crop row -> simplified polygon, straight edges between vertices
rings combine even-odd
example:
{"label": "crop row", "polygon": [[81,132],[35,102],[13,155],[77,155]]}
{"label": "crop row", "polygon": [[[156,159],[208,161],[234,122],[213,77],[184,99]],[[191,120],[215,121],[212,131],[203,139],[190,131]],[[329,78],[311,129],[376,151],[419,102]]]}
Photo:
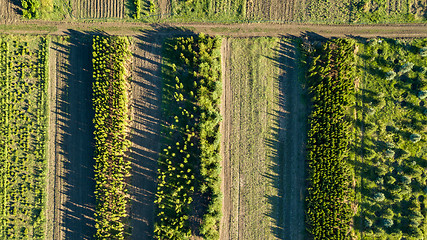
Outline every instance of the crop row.
{"label": "crop row", "polygon": [[355,72],[354,41],[339,39],[324,44],[321,49],[315,50],[309,72],[310,91],[313,105],[310,120],[310,129],[308,135],[308,147],[309,181],[307,201],[307,220],[310,232],[314,239],[348,239],[353,215],[351,205],[354,199],[354,191],[351,186],[352,172],[349,168],[346,157],[348,153],[350,132],[350,122],[346,117],[346,113],[354,93],[354,76]]}
{"label": "crop row", "polygon": [[[155,228],[155,234],[158,239],[187,239],[196,233],[195,223],[201,222],[199,231],[207,239],[219,239],[219,224],[221,213],[221,195],[219,186],[220,182],[219,174],[220,170],[219,141],[219,123],[221,119],[219,111],[219,99],[221,94],[220,71],[220,57],[219,48],[221,39],[206,37],[201,33],[198,37],[178,38],[170,40],[166,45],[166,54],[165,61],[167,66],[164,71],[164,80],[165,78],[163,112],[165,124],[166,145],[161,155],[159,162],[158,186],[156,195],[157,213]],[[193,223],[189,221],[195,219]]]}
{"label": "crop row", "polygon": [[[12,41],[8,39],[0,39],[0,67],[1,71],[0,96],[0,138],[1,146],[0,151],[1,171],[0,198],[1,218],[0,235],[2,239],[40,239],[44,238],[45,177],[46,161],[47,107],[48,59],[49,39],[42,37],[24,41],[17,38]],[[30,48],[29,43],[36,46]]]}
{"label": "crop row", "polygon": [[124,239],[125,235],[125,228],[124,221],[127,216],[127,212],[126,208],[128,201],[128,197],[125,180],[129,177],[130,163],[124,159],[124,154],[130,144],[127,138],[126,130],[128,125],[128,113],[127,78],[128,74],[126,66],[130,56],[128,39],[124,37],[115,37],[93,36],[93,105],[95,113],[94,120],[95,129],[94,133],[95,143],[94,157],[95,161],[95,177],[96,185],[95,194],[97,203],[95,216],[96,222],[96,239]]}

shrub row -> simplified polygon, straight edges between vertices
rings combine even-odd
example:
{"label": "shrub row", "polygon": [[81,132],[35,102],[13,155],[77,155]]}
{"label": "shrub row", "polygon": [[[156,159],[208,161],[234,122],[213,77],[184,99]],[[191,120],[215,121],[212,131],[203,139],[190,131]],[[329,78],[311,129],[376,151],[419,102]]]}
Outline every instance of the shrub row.
{"label": "shrub row", "polygon": [[0,38],[0,148],[0,159],[2,163],[0,169],[1,176],[0,183],[0,239],[42,239],[45,234],[45,182],[47,127],[47,95],[49,38],[35,37],[30,40],[39,43],[38,47],[28,47],[30,42],[15,38],[13,40]]}
{"label": "shrub row", "polygon": [[38,18],[39,16],[40,6],[41,8],[40,0],[21,0],[21,4],[23,9],[23,17],[26,18],[30,19],[34,18]]}
{"label": "shrub row", "polygon": [[348,151],[348,144],[350,133],[350,123],[346,116],[346,110],[349,106],[354,90],[354,75],[355,71],[354,42],[349,40],[339,39],[325,43],[322,48],[314,51],[312,60],[308,75],[313,106],[310,118],[310,129],[308,135],[308,149],[309,181],[307,203],[307,215],[308,229],[314,239],[347,239],[353,215],[351,207],[354,197],[354,191],[351,186],[350,182],[352,178],[346,159]]}
{"label": "shrub row", "polygon": [[155,226],[155,234],[158,239],[189,239],[196,229],[190,227],[190,218],[198,218],[201,223],[199,231],[206,239],[219,239],[219,223],[221,215],[220,168],[219,141],[219,123],[221,119],[219,111],[219,98],[221,94],[220,69],[220,55],[219,51],[221,39],[206,37],[201,33],[198,37],[180,38],[173,39],[166,43],[164,78],[165,79],[163,112],[165,124],[166,144],[159,161],[158,187],[156,196],[157,212],[157,218]]}
{"label": "shrub row", "polygon": [[128,75],[127,68],[127,63],[130,59],[129,44],[128,39],[124,37],[93,36],[93,105],[95,113],[93,122],[95,126],[94,136],[95,140],[95,148],[94,152],[95,166],[95,174],[96,188],[95,193],[97,205],[95,214],[96,220],[96,239],[124,239],[125,235],[125,228],[124,221],[127,216],[126,208],[128,201],[128,197],[125,180],[129,175],[130,163],[124,159],[124,154],[130,144],[127,138],[126,130],[128,125],[128,112],[127,79]]}
{"label": "shrub row", "polygon": [[134,19],[140,19],[141,17],[141,13],[142,9],[141,4],[141,0],[134,0],[135,10]]}

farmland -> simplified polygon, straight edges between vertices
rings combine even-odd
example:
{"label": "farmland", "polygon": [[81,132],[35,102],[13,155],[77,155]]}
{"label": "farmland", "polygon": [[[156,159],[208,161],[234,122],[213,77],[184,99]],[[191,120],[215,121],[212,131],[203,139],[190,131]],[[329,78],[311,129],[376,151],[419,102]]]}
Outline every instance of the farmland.
{"label": "farmland", "polygon": [[[425,25],[425,1],[379,0],[343,1],[231,0],[129,0],[125,1],[73,0],[2,0],[0,4],[0,105],[0,159],[0,211],[0,239],[206,239],[217,240],[240,239],[373,239],[419,240],[427,237],[427,167],[426,142],[427,104],[427,29]],[[372,24],[372,23],[407,23],[411,24]]]}
{"label": "farmland", "polygon": [[361,56],[365,73],[358,101],[359,110],[358,119],[358,130],[361,137],[357,158],[356,167],[361,177],[358,194],[361,202],[357,217],[358,228],[366,239],[376,239],[380,237],[386,237],[390,239],[421,239],[426,233],[425,195],[426,191],[426,159],[424,139],[425,134],[426,112],[424,102],[426,79],[426,61],[422,54],[427,45],[425,40],[408,40],[372,39],[364,47],[364,52]]}
{"label": "farmland", "polygon": [[[271,196],[277,196],[279,190],[272,179],[277,178],[278,170],[273,155],[275,149],[268,144],[273,135],[272,128],[276,120],[274,116],[275,104],[275,99],[278,95],[278,91],[275,87],[279,73],[279,68],[275,66],[272,59],[276,56],[275,48],[279,46],[279,39],[261,38],[256,40],[246,39],[227,39],[223,55],[225,67],[224,112],[225,122],[223,126],[223,172],[224,182],[223,187],[224,195],[223,218],[221,228],[221,239],[253,239],[263,235],[267,240],[274,237],[275,218],[273,209],[277,204]],[[266,55],[261,56],[261,52]]]}
{"label": "farmland", "polygon": [[[331,0],[327,1],[319,0],[306,0],[302,1],[286,0],[240,0],[236,1],[224,0],[209,1],[205,0],[190,1],[168,0],[110,0],[106,1],[92,0],[22,0],[22,2],[10,0],[3,0],[0,15],[7,19],[16,19],[22,17],[29,19],[39,18],[49,20],[85,21],[90,19],[97,20],[120,20],[155,23],[170,22],[219,22],[223,23],[238,22],[276,22],[283,23],[287,22],[336,24],[361,23],[415,23],[426,22],[426,1],[390,0],[367,0],[349,1]],[[32,10],[31,6],[36,6],[36,10]]]}
{"label": "farmland", "polygon": [[46,169],[47,117],[48,51],[49,39],[42,37],[27,37],[9,36],[0,38],[1,56],[1,117],[2,144],[1,157],[1,168],[2,178],[0,188],[2,192],[1,203],[1,229],[0,234],[2,238],[13,239],[20,239],[25,238],[40,239],[44,238],[45,208],[45,173]]}
{"label": "farmland", "polygon": [[125,4],[123,0],[110,0],[106,1],[96,0],[71,0],[71,16],[74,18],[79,18],[83,19],[90,18],[123,18],[125,15]]}

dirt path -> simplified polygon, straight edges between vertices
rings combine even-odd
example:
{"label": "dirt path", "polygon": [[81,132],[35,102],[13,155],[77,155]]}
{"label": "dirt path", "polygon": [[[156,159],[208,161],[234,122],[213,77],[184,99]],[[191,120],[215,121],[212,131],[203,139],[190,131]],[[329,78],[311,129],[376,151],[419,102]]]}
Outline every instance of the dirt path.
{"label": "dirt path", "polygon": [[47,222],[46,233],[46,239],[62,239],[61,223],[62,221],[62,211],[64,202],[62,178],[64,177],[63,166],[65,159],[64,153],[61,150],[61,145],[57,143],[63,143],[65,135],[63,131],[66,127],[66,115],[60,114],[61,104],[61,100],[65,93],[64,93],[69,61],[68,57],[69,51],[69,46],[62,40],[56,38],[51,42],[50,55],[50,75],[49,98],[49,128],[48,132],[50,141],[48,146],[49,152],[47,182],[47,201],[46,216]]}
{"label": "dirt path", "polygon": [[304,92],[302,85],[298,78],[299,71],[296,53],[296,48],[292,42],[282,41],[279,53],[279,59],[281,71],[281,76],[279,80],[279,144],[283,146],[282,174],[283,196],[283,224],[283,230],[281,235],[281,239],[292,240],[297,240],[304,239],[305,224],[304,219],[304,202],[305,180],[305,153],[307,126],[307,108],[306,103],[303,98]]}
{"label": "dirt path", "polygon": [[427,37],[427,24],[405,24],[383,25],[328,25],[306,24],[283,24],[265,23],[241,24],[181,23],[155,24],[147,24],[132,22],[94,22],[90,23],[78,22],[57,22],[36,20],[30,21],[17,21],[12,25],[0,18],[0,33],[18,33],[22,34],[26,33],[39,34],[67,35],[70,29],[77,29],[90,32],[97,31],[105,31],[106,33],[120,35],[137,35],[144,31],[155,31],[159,35],[167,36],[176,35],[188,35],[202,32],[213,35],[220,35],[232,37],[248,37],[267,36],[274,37],[303,36],[308,35],[313,39],[327,37],[359,37],[368,38],[380,36],[385,37],[398,37],[402,38],[417,37]]}
{"label": "dirt path", "polygon": [[130,222],[132,229],[132,239],[151,239],[153,234],[154,210],[154,204],[156,188],[157,164],[160,149],[161,105],[162,80],[161,79],[161,47],[163,38],[157,36],[155,32],[147,32],[138,35],[134,38],[135,42],[133,48],[133,68],[131,86],[131,118],[132,122],[130,134],[132,145],[128,153],[129,160],[132,162],[131,183],[130,189],[131,197],[131,209]]}
{"label": "dirt path", "polygon": [[225,179],[231,179],[230,158],[230,147],[227,143],[231,140],[229,140],[231,128],[231,123],[230,112],[224,109],[231,109],[231,104],[230,73],[230,67],[228,66],[230,62],[230,44],[226,37],[224,38],[222,43],[221,50],[221,55],[223,92],[222,93],[222,100],[220,108],[221,114],[223,118],[222,124],[220,125],[220,129],[222,138],[221,143],[222,168],[221,175],[222,182],[221,183],[221,189],[223,194],[223,202],[222,211],[223,215],[220,228],[220,239],[227,239],[230,234],[230,220],[232,212],[231,201],[231,186],[230,181],[226,181]]}
{"label": "dirt path", "polygon": [[94,233],[94,208],[95,208],[92,148],[93,130],[92,121],[93,117],[91,99],[92,99],[90,66],[91,68],[90,45],[84,40],[86,36],[72,33],[70,37],[70,42],[53,40],[52,44],[53,52],[56,56],[56,77],[51,82],[51,88],[50,123],[55,122],[56,126],[55,130],[50,132],[50,142],[54,142],[54,148],[51,143],[51,156],[55,156],[55,162],[50,161],[50,166],[55,168],[51,170],[55,175],[49,185],[54,187],[53,199],[49,203],[54,205],[54,210],[49,216],[48,223],[54,221],[46,239],[93,239]]}

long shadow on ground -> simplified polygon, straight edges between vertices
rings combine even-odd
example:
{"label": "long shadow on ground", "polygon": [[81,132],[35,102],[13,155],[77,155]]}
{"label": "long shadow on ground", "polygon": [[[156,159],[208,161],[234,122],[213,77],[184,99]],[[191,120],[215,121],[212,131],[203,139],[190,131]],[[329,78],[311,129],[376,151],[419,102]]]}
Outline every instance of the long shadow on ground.
{"label": "long shadow on ground", "polygon": [[305,184],[305,171],[306,167],[305,158],[306,139],[307,129],[307,114],[308,110],[307,97],[302,83],[298,76],[304,72],[299,66],[297,44],[293,39],[281,40],[277,55],[277,59],[273,59],[281,70],[281,74],[275,87],[279,88],[279,94],[276,101],[277,109],[273,114],[276,120],[272,130],[271,137],[265,141],[272,150],[271,157],[274,163],[271,167],[278,176],[270,178],[273,184],[278,190],[278,196],[268,196],[270,202],[273,206],[273,211],[269,214],[275,221],[275,226],[271,226],[277,238],[291,240],[304,239],[305,235],[304,206]]}
{"label": "long shadow on ground", "polygon": [[66,86],[59,97],[57,105],[57,110],[59,114],[63,114],[65,121],[62,125],[64,134],[62,143],[58,143],[65,160],[63,163],[64,169],[63,189],[66,200],[63,207],[63,226],[65,239],[93,239],[95,234],[94,221],[95,198],[94,193],[95,187],[93,165],[93,134],[94,128],[92,122],[93,117],[92,102],[92,72],[91,68],[92,63],[90,35],[75,31],[70,31],[70,45],[69,49],[70,57],[69,77],[66,81]]}

